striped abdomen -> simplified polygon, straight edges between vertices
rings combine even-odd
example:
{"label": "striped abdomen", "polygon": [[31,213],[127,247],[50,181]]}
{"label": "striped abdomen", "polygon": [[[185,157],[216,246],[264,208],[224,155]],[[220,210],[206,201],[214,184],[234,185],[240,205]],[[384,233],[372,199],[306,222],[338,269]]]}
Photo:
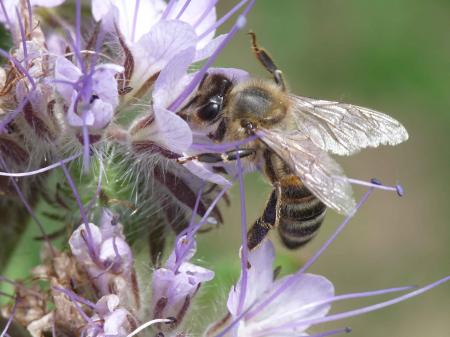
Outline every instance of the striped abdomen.
{"label": "striped abdomen", "polygon": [[324,218],[326,211],[326,206],[305,187],[299,178],[293,175],[289,175],[279,179],[279,194],[278,231],[284,245],[288,248],[293,249],[297,248],[310,241],[316,234]]}
{"label": "striped abdomen", "polygon": [[306,188],[299,177],[293,175],[289,167],[281,158],[271,151],[266,151],[265,155],[266,167],[265,171],[272,183],[277,193],[277,216],[276,223],[280,237],[287,248],[294,249],[299,247],[311,240],[317,232],[324,218],[326,210],[326,206]]}

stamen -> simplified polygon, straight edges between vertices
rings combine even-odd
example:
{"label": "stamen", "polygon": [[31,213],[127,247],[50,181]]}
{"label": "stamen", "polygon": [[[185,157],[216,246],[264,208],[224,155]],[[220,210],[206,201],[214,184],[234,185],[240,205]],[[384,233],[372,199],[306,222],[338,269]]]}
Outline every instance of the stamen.
{"label": "stamen", "polygon": [[[103,44],[105,36],[105,32],[100,26],[96,40],[95,51],[93,55],[89,75],[91,79],[96,69],[95,66],[97,62],[98,57],[100,54],[100,50]],[[80,53],[81,55],[81,51],[80,49]]]}
{"label": "stamen", "polygon": [[302,268],[301,268],[293,275],[284,282],[283,282],[279,288],[274,291],[272,295],[255,307],[255,309],[246,316],[246,319],[249,319],[253,317],[259,312],[264,309],[264,307],[270,303],[289,287],[298,281],[304,272],[311,266],[334,241],[337,237],[343,230],[356,213],[362,206],[367,200],[374,189],[372,186],[363,196],[357,204],[353,210],[344,220],[338,227],[331,237],[325,242],[322,246],[305,264]]}
{"label": "stamen", "polygon": [[11,31],[12,31],[13,27],[12,27],[10,19],[5,7],[4,2],[3,0],[0,0],[0,5],[1,7],[6,20],[7,25],[9,26]]}
{"label": "stamen", "polygon": [[[223,187],[223,189],[218,193],[209,206],[203,216],[198,223],[194,225],[186,231],[185,236],[186,234],[187,245],[183,253],[179,253],[179,259],[177,262],[176,268],[178,269],[181,264],[183,260],[182,256],[188,252],[193,243],[193,239],[196,234],[203,225],[208,221],[210,213],[213,211],[216,205],[221,199],[226,192],[231,188],[232,184]],[[177,241],[182,237],[181,234],[177,236]]]}
{"label": "stamen", "polygon": [[253,309],[255,303],[254,303],[250,305],[244,312],[237,316],[237,318],[230,323],[226,328],[216,335],[214,336],[217,337],[222,337],[226,335],[239,321],[243,319],[246,314],[252,309]]}
{"label": "stamen", "polygon": [[182,16],[189,5],[191,1],[192,0],[186,0],[182,8],[178,14],[177,13],[176,20],[179,20],[181,16]]}
{"label": "stamen", "polygon": [[[195,218],[198,213],[198,209],[204,189],[206,185],[206,182],[203,182],[201,187],[198,192],[197,195],[194,207],[188,227],[185,229],[177,236],[176,241],[177,242],[184,236],[185,236],[193,230],[195,222]],[[175,245],[176,264],[175,270],[176,272],[183,262],[185,254],[190,250],[193,244],[193,239],[186,237],[186,245],[183,245],[184,249],[179,248],[178,245]]]}
{"label": "stamen", "polygon": [[251,142],[259,138],[258,135],[253,135],[243,140],[232,142],[216,144],[197,143],[193,143],[191,146],[193,149],[203,151],[215,152],[219,153],[227,151],[246,144]]}
{"label": "stamen", "polygon": [[[294,311],[290,311],[283,315],[278,315],[277,318],[281,321],[287,316],[294,315],[300,313],[305,310],[309,310],[316,307],[340,301],[349,299],[362,298],[384,295],[396,292],[401,292],[417,288],[418,287],[412,286],[406,286],[402,287],[390,288],[378,290],[365,292],[353,293],[340,295],[319,301],[309,303],[300,307]],[[292,328],[292,329],[298,326],[298,324],[294,322],[292,323],[284,324],[278,327],[274,327],[273,326],[274,330],[284,328],[282,329]]]}
{"label": "stamen", "polygon": [[402,185],[398,184],[394,186],[387,186],[382,184],[381,181],[376,178],[372,178],[370,182],[359,180],[357,179],[347,178],[348,181],[353,184],[369,187],[371,187],[382,190],[388,191],[392,191],[396,192],[399,196],[403,196],[404,195],[404,191]]}
{"label": "stamen", "polygon": [[0,282],[5,282],[10,284],[14,286],[18,285],[18,282],[11,280],[2,275],[0,275]]}
{"label": "stamen", "polygon": [[73,53],[75,56],[77,62],[82,71],[82,73],[85,73],[85,65],[82,57],[81,56],[81,47],[77,47],[76,42],[77,41],[74,41],[70,31],[67,29],[66,28],[67,43],[69,44],[73,51]]}
{"label": "stamen", "polygon": [[400,197],[404,196],[404,189],[402,185],[398,184],[397,183],[396,188],[397,193]]}
{"label": "stamen", "polygon": [[8,297],[8,298],[12,299],[16,299],[16,297],[7,293],[6,293],[2,291],[0,291],[0,296]]}
{"label": "stamen", "polygon": [[23,63],[24,62],[26,69],[28,66],[28,52],[26,44],[26,36],[24,28],[19,11],[17,6],[16,5],[15,9],[18,22],[19,26],[19,30],[21,35],[22,45],[24,57]]}
{"label": "stamen", "polygon": [[193,28],[196,28],[205,18],[211,11],[214,7],[217,4],[218,0],[210,0],[210,2],[206,9],[205,10],[202,14],[193,25]]}
{"label": "stamen", "polygon": [[[81,49],[81,0],[76,0],[76,25],[75,30],[76,34],[75,39],[75,52],[78,53]],[[82,66],[81,63],[80,66]]]}
{"label": "stamen", "polygon": [[345,333],[351,333],[352,331],[353,330],[349,327],[346,327],[344,328],[332,330],[325,332],[312,335],[308,335],[311,337],[323,337],[340,334]]}
{"label": "stamen", "polygon": [[[203,225],[208,221],[210,213],[213,211],[216,205],[221,199],[226,192],[230,189],[232,185],[231,184],[226,186],[218,193],[209,206],[200,221],[196,224],[192,223],[182,232],[176,237],[176,242],[179,240],[185,235],[186,244],[184,245],[183,249],[175,249],[176,259],[176,264],[175,268],[178,269],[183,261],[185,255],[191,248],[194,243],[193,239],[196,234]],[[200,203],[199,194],[197,196],[196,205],[194,208],[194,214],[198,213],[195,207],[198,208],[197,199]]]}
{"label": "stamen", "polygon": [[328,322],[339,320],[355,316],[382,309],[383,308],[393,305],[424,293],[446,282],[450,281],[450,275],[437,281],[409,293],[390,300],[389,300],[372,305],[361,308],[340,313],[320,318],[307,319],[296,321],[298,326],[318,324]]}
{"label": "stamen", "polygon": [[242,243],[241,248],[241,274],[242,272],[241,284],[239,300],[237,310],[237,316],[242,312],[245,301],[247,288],[248,268],[248,256],[247,233],[246,206],[245,199],[245,192],[243,178],[243,170],[239,153],[239,151],[236,152],[237,159],[236,163],[239,182],[240,193],[241,209],[241,239]]}
{"label": "stamen", "polygon": [[256,0],[251,0],[243,12],[236,21],[230,31],[207,61],[205,63],[200,70],[199,70],[191,81],[182,92],[169,107],[168,110],[175,111],[193,91],[203,78],[205,74],[209,68],[216,59],[225,46],[229,43],[236,33],[241,29],[242,29],[245,22],[245,17],[253,6]]}
{"label": "stamen", "polygon": [[68,182],[72,190],[72,192],[78,205],[81,217],[85,225],[87,233],[87,246],[89,254],[93,261],[97,261],[97,248],[94,244],[92,233],[87,216],[82,204],[81,199],[74,182],[65,164],[61,162],[61,167]]}
{"label": "stamen", "polygon": [[160,20],[162,20],[166,19],[175,3],[175,0],[170,0],[165,9],[162,15]]}
{"label": "stamen", "polygon": [[[19,186],[14,177],[9,179],[10,180],[19,197],[19,198],[36,224],[37,224],[42,236],[47,244],[51,253],[52,257],[56,256],[56,254],[54,250],[50,240],[44,229],[44,227],[36,215],[33,210]],[[0,157],[0,162],[3,169],[7,170],[7,166],[5,162],[1,156]]]}
{"label": "stamen", "polygon": [[[74,294],[74,293],[67,289],[56,287],[54,287],[54,289],[63,293],[68,297],[69,297],[70,301],[73,303],[77,310],[85,321],[92,324],[94,323],[90,317],[89,318],[85,312],[84,312],[80,306],[78,301],[79,297]],[[81,302],[80,303],[84,303],[83,304],[85,303]]]}
{"label": "stamen", "polygon": [[79,157],[82,154],[80,153],[77,154],[69,157],[60,161],[60,162],[52,164],[43,168],[42,168],[32,171],[17,173],[0,172],[0,176],[13,177],[24,177],[31,176],[46,172],[54,169],[61,166],[61,165],[72,161]]}
{"label": "stamen", "polygon": [[31,35],[33,31],[33,23],[32,8],[30,0],[26,0],[27,4],[28,15],[29,23],[29,31]]}
{"label": "stamen", "polygon": [[192,237],[193,237],[198,230],[208,221],[210,213],[213,211],[216,205],[221,199],[226,192],[231,188],[232,184],[231,184],[223,187],[223,188],[217,195],[211,203],[204,215],[201,219],[189,234],[191,238]]}
{"label": "stamen", "polygon": [[242,0],[237,4],[227,13],[218,20],[210,27],[204,32],[199,35],[199,40],[201,40],[207,36],[212,32],[218,28],[223,24],[230,19],[230,17],[234,15],[243,5],[249,1],[247,0]]}
{"label": "stamen", "polygon": [[132,28],[131,35],[131,41],[134,42],[135,42],[135,34],[137,21],[137,17],[140,4],[140,0],[136,0],[135,4],[135,8],[133,16]]}
{"label": "stamen", "polygon": [[76,301],[85,305],[93,309],[97,308],[96,307],[95,303],[92,302],[78,295],[72,291],[71,290],[60,287],[53,287],[53,289],[54,289],[65,294],[66,295],[72,299],[70,300],[76,300]]}
{"label": "stamen", "polygon": [[96,192],[94,196],[86,208],[86,212],[88,215],[95,204],[99,197],[101,192],[102,182],[102,177],[104,173],[104,169],[103,162],[100,157],[99,160],[99,175],[98,179]]}
{"label": "stamen", "polygon": [[53,317],[52,324],[52,337],[56,337],[56,327],[55,320]]}
{"label": "stamen", "polygon": [[125,337],[132,337],[136,335],[143,330],[152,325],[160,323],[171,323],[174,321],[171,319],[154,319],[143,324],[136,329]]}
{"label": "stamen", "polygon": [[90,144],[89,133],[88,128],[86,124],[86,115],[84,112],[82,117],[83,123],[82,127],[83,143],[83,170],[84,174],[89,172],[90,157]]}
{"label": "stamen", "polygon": [[14,111],[1,121],[0,122],[0,134],[4,132],[7,132],[6,126],[16,118],[18,114],[22,112],[25,106],[29,101],[28,96],[26,96],[19,104]]}
{"label": "stamen", "polygon": [[28,71],[12,56],[7,52],[0,48],[0,55],[6,58],[17,67],[18,70],[25,76],[26,76],[32,86],[32,89],[36,89],[36,84],[34,80]]}
{"label": "stamen", "polygon": [[117,236],[114,236],[113,239],[113,248],[115,255],[114,261],[111,262],[112,267],[116,265],[120,265],[122,262],[122,257],[121,257],[117,246],[116,239],[117,241]]}
{"label": "stamen", "polygon": [[16,297],[16,299],[13,306],[11,313],[3,330],[1,334],[0,333],[0,337],[4,337],[7,336],[7,332],[12,323],[14,316],[15,315],[18,303],[18,299]]}

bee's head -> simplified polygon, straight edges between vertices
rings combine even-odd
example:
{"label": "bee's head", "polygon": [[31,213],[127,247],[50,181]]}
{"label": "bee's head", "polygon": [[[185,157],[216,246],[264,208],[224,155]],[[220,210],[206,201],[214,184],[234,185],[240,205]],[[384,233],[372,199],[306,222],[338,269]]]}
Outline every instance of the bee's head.
{"label": "bee's head", "polygon": [[213,74],[206,74],[199,86],[199,88],[196,94],[182,110],[179,115],[187,121],[193,128],[204,128],[217,122],[222,116],[223,111],[228,99],[228,94],[233,86],[233,82],[229,78],[224,75],[219,73]]}

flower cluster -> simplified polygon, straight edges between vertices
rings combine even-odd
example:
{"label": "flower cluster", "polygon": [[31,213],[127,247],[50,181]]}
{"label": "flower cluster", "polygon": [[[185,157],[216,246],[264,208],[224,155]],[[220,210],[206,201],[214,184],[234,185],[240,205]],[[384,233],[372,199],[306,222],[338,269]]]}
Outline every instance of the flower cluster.
{"label": "flower cluster", "polygon": [[[1,309],[5,324],[0,330],[0,337],[9,336],[11,327],[24,327],[31,336],[131,337],[137,335],[180,337],[199,332],[191,328],[193,305],[202,285],[214,279],[214,271],[194,263],[197,235],[207,224],[214,225],[222,222],[218,201],[228,201],[227,192],[233,183],[220,174],[219,168],[192,160],[181,165],[174,159],[193,158],[200,151],[223,152],[257,139],[257,134],[240,143],[213,144],[206,136],[208,131],[194,129],[180,112],[194,100],[206,74],[223,74],[237,83],[248,78],[248,73],[241,69],[211,67],[220,52],[243,26],[255,0],[238,0],[228,13],[218,18],[216,11],[217,0],[109,0],[75,1],[74,22],[67,22],[63,13],[72,8],[63,0],[0,0],[0,22],[10,33],[13,45],[9,51],[0,50],[5,61],[0,71],[0,188],[1,208],[24,207],[41,230],[43,245],[40,264],[32,270],[28,282],[0,277],[0,281],[13,285],[14,294],[1,293],[12,300]],[[245,195],[243,180],[244,169],[237,150],[236,165],[228,172],[240,185],[242,219],[241,276],[229,292],[228,301],[222,307],[225,317],[205,328],[204,336],[270,337],[275,336],[306,336],[310,328],[319,324],[373,311],[418,295],[449,280],[445,278],[421,288],[404,287],[340,295],[336,295],[333,283],[322,276],[305,272],[337,237],[375,188],[403,193],[400,186],[383,186],[379,182],[363,183],[369,190],[321,249],[296,273],[279,278],[273,267],[275,248],[268,239],[248,252]],[[375,296],[395,292],[407,293],[384,302],[346,312],[329,314],[333,302],[351,298]],[[53,217],[70,225],[48,235],[41,214],[35,214],[37,202],[43,200],[54,211]],[[149,243],[152,270],[137,257],[144,254],[134,236],[142,236],[145,229]],[[166,258],[166,232],[169,227],[176,233],[173,246]],[[227,34],[216,36],[216,30],[233,17],[237,17]],[[317,334],[321,336],[350,332],[349,327]],[[53,241],[68,233],[68,238],[61,246]]]}

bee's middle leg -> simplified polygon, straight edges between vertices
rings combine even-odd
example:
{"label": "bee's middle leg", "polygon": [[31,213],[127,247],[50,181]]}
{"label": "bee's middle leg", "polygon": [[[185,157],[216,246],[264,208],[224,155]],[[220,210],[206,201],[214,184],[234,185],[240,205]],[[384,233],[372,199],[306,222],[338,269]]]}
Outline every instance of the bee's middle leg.
{"label": "bee's middle leg", "polygon": [[271,194],[268,202],[262,216],[256,220],[252,227],[249,230],[247,236],[247,247],[251,250],[258,246],[265,238],[270,230],[276,226],[277,212],[277,191],[278,190],[274,189]]}
{"label": "bee's middle leg", "polygon": [[197,155],[186,157],[181,157],[177,159],[177,163],[184,164],[189,161],[196,160],[200,162],[212,164],[222,162],[236,161],[238,157],[243,158],[255,154],[255,150],[251,149],[238,149],[236,150],[229,151],[222,153],[202,153]]}

